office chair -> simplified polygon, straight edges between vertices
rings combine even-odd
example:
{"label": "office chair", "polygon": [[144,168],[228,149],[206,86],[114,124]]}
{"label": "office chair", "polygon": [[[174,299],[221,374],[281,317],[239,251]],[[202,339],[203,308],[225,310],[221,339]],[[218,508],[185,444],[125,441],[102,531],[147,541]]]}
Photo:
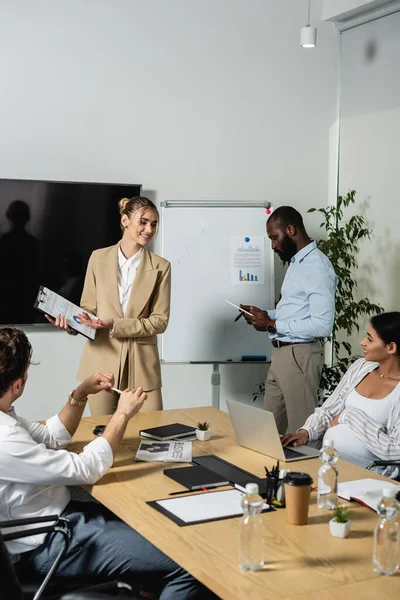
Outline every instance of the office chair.
{"label": "office chair", "polygon": [[[15,520],[14,521],[0,522],[0,530],[12,527],[42,523],[47,523],[46,525],[26,530],[3,534],[0,533],[0,561],[1,575],[0,600],[40,600],[41,598],[49,600],[104,600],[115,597],[126,600],[140,600],[139,596],[135,595],[131,586],[122,582],[106,582],[82,589],[82,578],[70,584],[65,582],[52,585],[51,580],[54,576],[61,561],[68,547],[72,534],[70,522],[66,519],[57,515],[50,516]],[[19,577],[11,561],[5,542],[30,536],[50,532],[63,535],[64,544],[55,559],[43,581],[26,581],[25,578]]]}

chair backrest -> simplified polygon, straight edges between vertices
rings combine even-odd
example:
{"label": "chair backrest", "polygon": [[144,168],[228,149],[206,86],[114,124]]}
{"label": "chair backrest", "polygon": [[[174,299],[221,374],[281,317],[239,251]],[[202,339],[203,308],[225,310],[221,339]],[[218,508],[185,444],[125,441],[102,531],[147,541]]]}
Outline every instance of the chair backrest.
{"label": "chair backrest", "polygon": [[17,600],[22,600],[23,596],[21,588],[17,579],[15,571],[12,564],[8,550],[2,538],[1,531],[0,534],[0,570],[1,574],[0,595],[0,600],[10,600],[11,598]]}

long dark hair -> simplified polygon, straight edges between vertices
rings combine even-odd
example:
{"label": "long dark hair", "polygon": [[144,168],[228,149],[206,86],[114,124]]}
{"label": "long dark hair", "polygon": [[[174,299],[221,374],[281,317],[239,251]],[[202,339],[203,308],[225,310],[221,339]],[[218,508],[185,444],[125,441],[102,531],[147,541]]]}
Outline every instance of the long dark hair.
{"label": "long dark hair", "polygon": [[385,312],[372,317],[371,324],[379,336],[385,344],[396,343],[397,347],[396,355],[400,355],[400,312]]}

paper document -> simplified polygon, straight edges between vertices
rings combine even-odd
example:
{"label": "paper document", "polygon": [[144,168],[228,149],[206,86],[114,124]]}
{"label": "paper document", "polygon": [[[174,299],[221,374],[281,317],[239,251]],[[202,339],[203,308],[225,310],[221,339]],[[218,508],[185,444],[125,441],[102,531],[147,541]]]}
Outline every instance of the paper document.
{"label": "paper document", "polygon": [[265,238],[260,236],[255,236],[243,235],[243,237],[230,237],[231,255],[231,284],[249,285],[253,284],[257,285],[264,284],[265,270]]}
{"label": "paper document", "polygon": [[170,441],[157,441],[142,441],[138,449],[135,459],[139,461],[156,462],[192,462],[192,442]]}
{"label": "paper document", "polygon": [[338,495],[347,500],[354,500],[366,505],[376,511],[382,498],[384,488],[390,489],[393,488],[397,488],[400,492],[400,486],[388,481],[378,480],[370,478],[357,480],[341,483],[338,486]]}
{"label": "paper document", "polygon": [[[84,309],[72,303],[66,299],[45,287],[40,286],[34,307],[40,311],[47,314],[55,319],[60,314],[66,317],[68,326],[88,338],[94,341],[97,331],[95,328],[81,324],[77,316],[82,313]],[[93,320],[98,318],[94,315],[88,313]]]}
{"label": "paper document", "polygon": [[[159,506],[165,509],[175,517],[187,524],[194,522],[205,521],[233,516],[241,516],[243,512],[240,502],[243,494],[236,489],[223,491],[206,493],[162,500],[156,502]],[[263,509],[268,509],[270,505],[264,504]]]}

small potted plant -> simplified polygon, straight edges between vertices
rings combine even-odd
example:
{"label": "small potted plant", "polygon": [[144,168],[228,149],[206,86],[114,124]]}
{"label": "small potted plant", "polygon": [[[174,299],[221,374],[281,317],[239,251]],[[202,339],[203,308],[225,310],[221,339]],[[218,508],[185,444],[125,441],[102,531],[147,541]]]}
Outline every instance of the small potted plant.
{"label": "small potted plant", "polygon": [[348,510],[346,506],[337,505],[333,512],[335,516],[329,521],[330,531],[333,537],[346,538],[350,531],[351,522],[348,517]]}
{"label": "small potted plant", "polygon": [[197,439],[201,441],[206,441],[210,439],[212,432],[210,428],[210,423],[206,422],[198,422],[197,424],[196,435]]}

